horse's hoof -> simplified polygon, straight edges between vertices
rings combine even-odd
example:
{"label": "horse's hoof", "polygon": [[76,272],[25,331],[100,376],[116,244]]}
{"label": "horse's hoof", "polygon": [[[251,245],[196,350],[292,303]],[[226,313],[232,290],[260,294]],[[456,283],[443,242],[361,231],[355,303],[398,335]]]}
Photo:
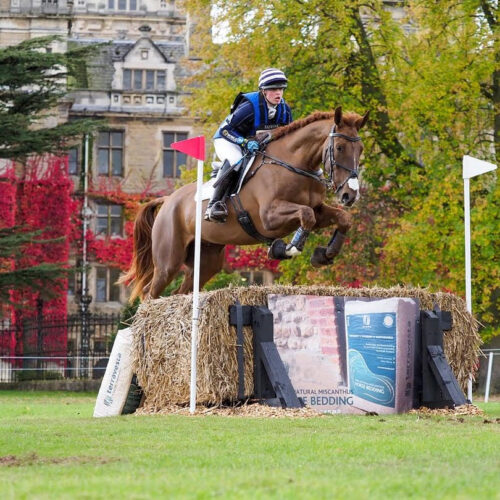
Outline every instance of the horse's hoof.
{"label": "horse's hoof", "polygon": [[326,265],[332,264],[333,262],[333,258],[329,259],[326,255],[326,247],[316,247],[311,257],[310,262],[313,267],[320,267]]}
{"label": "horse's hoof", "polygon": [[268,258],[273,259],[281,260],[290,259],[291,257],[286,254],[286,243],[280,239],[275,239],[272,243],[268,250]]}

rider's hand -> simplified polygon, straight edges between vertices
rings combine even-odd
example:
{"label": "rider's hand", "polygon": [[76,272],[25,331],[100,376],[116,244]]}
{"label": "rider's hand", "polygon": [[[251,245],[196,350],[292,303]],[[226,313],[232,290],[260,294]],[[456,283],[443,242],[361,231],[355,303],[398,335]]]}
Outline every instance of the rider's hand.
{"label": "rider's hand", "polygon": [[257,141],[253,140],[249,141],[245,144],[245,148],[251,153],[255,153],[259,148],[259,144]]}

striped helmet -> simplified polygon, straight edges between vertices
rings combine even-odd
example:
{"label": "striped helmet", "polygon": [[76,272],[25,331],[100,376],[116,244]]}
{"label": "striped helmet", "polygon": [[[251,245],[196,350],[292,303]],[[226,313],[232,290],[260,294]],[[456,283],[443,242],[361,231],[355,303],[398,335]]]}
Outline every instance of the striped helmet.
{"label": "striped helmet", "polygon": [[287,87],[287,79],[285,75],[281,70],[274,68],[267,68],[261,72],[259,79],[259,89],[265,90],[266,89],[283,88],[283,89]]}

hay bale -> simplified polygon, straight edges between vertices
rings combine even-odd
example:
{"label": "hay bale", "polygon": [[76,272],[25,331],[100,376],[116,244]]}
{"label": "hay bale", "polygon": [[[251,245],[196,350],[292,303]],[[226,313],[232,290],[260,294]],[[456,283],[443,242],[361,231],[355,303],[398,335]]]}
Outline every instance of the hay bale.
{"label": "hay bale", "polygon": [[[425,289],[400,287],[384,288],[348,288],[336,286],[283,286],[277,285],[228,288],[200,294],[200,312],[198,345],[197,384],[197,402],[201,404],[217,404],[236,400],[238,389],[238,373],[236,353],[236,331],[228,322],[228,308],[237,300],[244,305],[266,305],[268,294],[336,296],[384,298],[393,297],[409,297],[419,299],[422,309],[432,309],[436,303],[442,310],[452,311],[453,327],[444,337],[444,350],[452,368],[462,388],[466,387],[468,375],[475,372],[481,340],[478,334],[478,323],[467,311],[464,301],[455,295],[440,292],[432,293]],[[158,411],[168,405],[189,403],[192,309],[192,295],[179,295],[143,302],[137,312],[132,325],[134,336],[133,344],[134,370],[146,396],[145,405],[148,411]],[[253,391],[253,352],[251,327],[244,327],[245,375],[245,393],[250,396]]]}

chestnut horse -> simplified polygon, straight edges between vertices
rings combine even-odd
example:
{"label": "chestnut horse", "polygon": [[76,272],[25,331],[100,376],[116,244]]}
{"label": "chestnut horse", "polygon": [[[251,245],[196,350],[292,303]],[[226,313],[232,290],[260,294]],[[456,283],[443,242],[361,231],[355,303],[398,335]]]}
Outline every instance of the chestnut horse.
{"label": "chestnut horse", "polygon": [[[310,231],[335,225],[337,229],[327,247],[317,247],[310,261],[315,266],[330,264],[339,252],[346,234],[351,226],[351,216],[340,206],[330,206],[324,203],[327,187],[333,187],[339,202],[346,206],[351,206],[359,195],[358,171],[360,158],[363,148],[358,132],[367,121],[368,113],[363,116],[353,113],[343,114],[340,106],[334,113],[318,112],[273,131],[264,152],[258,152],[250,171],[251,177],[239,192],[241,203],[250,216],[259,235],[273,242],[269,251],[270,258],[289,258],[301,252]],[[157,298],[184,266],[184,280],[176,293],[189,293],[193,286],[196,182],[182,187],[167,197],[154,200],[141,207],[134,225],[134,254],[131,269],[119,281],[132,284],[131,300],[138,296],[142,299],[147,296]],[[234,206],[228,203],[228,218],[224,224],[202,221],[200,287],[221,270],[224,262],[224,248],[226,244],[243,245],[259,244],[258,239],[246,232],[238,222]],[[290,244],[286,245],[280,239],[297,230]],[[324,165],[329,181],[324,176],[320,164]]]}

